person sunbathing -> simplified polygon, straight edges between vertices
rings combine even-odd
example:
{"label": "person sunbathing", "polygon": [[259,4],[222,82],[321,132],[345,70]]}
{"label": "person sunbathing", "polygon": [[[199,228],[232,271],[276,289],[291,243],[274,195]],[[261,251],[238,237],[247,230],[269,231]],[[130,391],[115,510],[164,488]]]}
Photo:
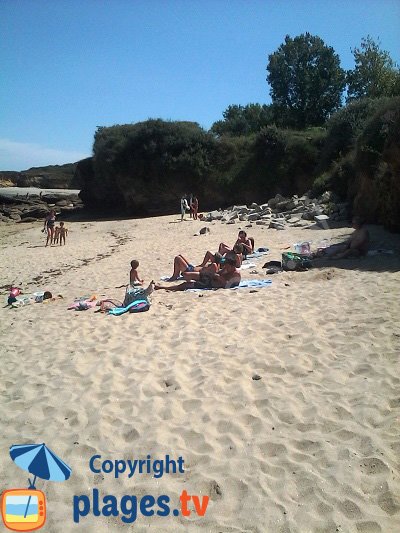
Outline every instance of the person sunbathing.
{"label": "person sunbathing", "polygon": [[[251,254],[254,250],[254,238],[247,238],[247,233],[243,230],[238,232],[238,237],[236,241],[234,246],[237,245],[243,245],[243,256],[246,260],[247,255]],[[226,243],[220,243],[218,252],[224,255],[229,251],[233,250],[233,246],[231,249]]]}
{"label": "person sunbathing", "polygon": [[[191,275],[186,277],[190,278],[186,281],[177,285],[167,286],[155,285],[155,290],[182,291],[195,288],[200,289],[207,289],[230,288],[236,287],[240,284],[241,278],[240,272],[236,268],[236,261],[232,258],[227,258],[221,270],[215,273],[200,273],[192,272]],[[198,279],[193,279],[194,277]]]}
{"label": "person sunbathing", "polygon": [[332,245],[324,250],[322,254],[334,259],[339,259],[353,257],[358,257],[367,253],[369,245],[369,239],[370,239],[368,230],[364,226],[362,218],[355,216],[352,221],[352,226],[355,231],[350,235],[349,239],[342,243]]}
{"label": "person sunbathing", "polygon": [[195,270],[190,272],[183,272],[182,277],[187,281],[197,281],[201,279],[204,279],[211,276],[219,271],[220,265],[214,262],[215,263],[210,263],[204,267],[199,270]]}
{"label": "person sunbathing", "polygon": [[240,243],[236,243],[233,248],[233,250],[227,250],[223,255],[219,252],[214,253],[207,251],[201,264],[194,268],[202,268],[208,263],[214,263],[221,264],[224,262],[224,258],[228,254],[234,255],[236,263],[236,267],[240,268],[243,260],[244,246]]}
{"label": "person sunbathing", "polygon": [[181,255],[176,256],[174,259],[174,268],[172,276],[170,277],[168,281],[174,281],[178,279],[182,275],[194,272],[200,272],[204,267],[207,263],[211,263],[220,264],[222,257],[220,254],[210,254],[210,256],[203,264],[196,266],[188,262],[186,258]]}

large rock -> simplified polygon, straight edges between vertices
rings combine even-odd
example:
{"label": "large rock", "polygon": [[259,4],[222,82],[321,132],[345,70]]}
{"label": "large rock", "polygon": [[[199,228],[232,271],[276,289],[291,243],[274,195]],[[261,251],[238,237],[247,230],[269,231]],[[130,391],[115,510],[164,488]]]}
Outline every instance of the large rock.
{"label": "large rock", "polygon": [[284,201],[285,199],[282,195],[278,194],[275,197],[269,200],[268,201],[268,205],[269,207],[275,209],[278,203]]}
{"label": "large rock", "polygon": [[238,214],[235,210],[234,212],[229,212],[224,214],[222,218],[222,221],[228,223],[233,221],[238,218]]}
{"label": "large rock", "polygon": [[291,199],[286,199],[276,204],[276,209],[280,211],[289,211],[296,207],[296,203]]}
{"label": "large rock", "polygon": [[328,229],[329,227],[328,223],[329,219],[329,216],[323,214],[321,215],[316,215],[314,218],[318,225],[319,226],[324,229]]}
{"label": "large rock", "polygon": [[25,217],[23,218],[18,222],[23,223],[36,222],[38,219],[34,217]]}
{"label": "large rock", "polygon": [[76,201],[76,202],[80,201],[78,195],[74,194],[51,193],[47,193],[47,194],[42,195],[41,199],[45,201],[48,204],[54,204],[58,205],[57,203],[61,201],[63,202],[67,202],[66,206],[67,205]]}
{"label": "large rock", "polygon": [[208,214],[207,218],[210,220],[221,220],[223,215],[221,211],[216,210],[209,213]]}
{"label": "large rock", "polygon": [[21,214],[22,219],[23,218],[29,217],[40,218],[45,218],[47,215],[49,211],[48,207],[43,206],[39,205],[32,205],[25,209],[24,210]]}
{"label": "large rock", "polygon": [[273,219],[275,220],[271,220],[269,226],[271,228],[280,230],[285,229],[286,226],[284,225],[286,224],[285,219]]}

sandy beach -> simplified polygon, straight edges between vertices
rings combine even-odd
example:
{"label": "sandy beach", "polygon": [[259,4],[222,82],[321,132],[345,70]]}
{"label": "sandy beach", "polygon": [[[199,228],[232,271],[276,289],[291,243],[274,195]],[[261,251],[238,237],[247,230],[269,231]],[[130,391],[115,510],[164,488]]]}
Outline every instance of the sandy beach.
{"label": "sandy beach", "polygon": [[[399,365],[400,343],[400,237],[371,225],[372,248],[394,250],[394,254],[331,262],[305,272],[287,272],[268,276],[273,284],[267,288],[173,293],[155,291],[149,312],[111,317],[91,310],[79,312],[66,309],[77,296],[92,295],[123,299],[132,258],[140,261],[139,272],[146,282],[171,274],[174,255],[181,253],[196,265],[207,250],[215,251],[221,241],[233,244],[240,226],[210,223],[210,234],[194,236],[205,223],[188,220],[180,224],[177,215],[156,218],[65,223],[69,229],[66,246],[45,247],[40,223],[0,226],[0,284],[3,304],[0,308],[0,428],[0,482],[2,489],[26,487],[28,475],[10,461],[9,445],[44,442],[72,468],[72,477],[64,483],[37,480],[37,486],[47,497],[47,532],[147,531],[159,532],[262,533],[330,532],[357,533],[396,532],[400,530],[400,380]],[[177,508],[182,491],[210,498],[205,516],[141,516],[128,525],[118,516],[88,515],[73,522],[73,496],[91,495],[94,488],[102,495],[170,496],[172,508]],[[270,254],[254,261],[257,266],[242,273],[242,279],[265,279],[264,262],[279,259],[284,248],[303,240],[338,239],[352,232],[350,227],[326,230],[295,228],[282,231],[255,226],[246,229],[255,239],[256,247],[269,246]],[[167,474],[157,478],[145,473],[132,476],[91,472],[88,461],[95,455],[112,460],[183,457],[185,473]],[[29,293],[45,289],[64,299],[12,309],[5,307],[10,283]]]}

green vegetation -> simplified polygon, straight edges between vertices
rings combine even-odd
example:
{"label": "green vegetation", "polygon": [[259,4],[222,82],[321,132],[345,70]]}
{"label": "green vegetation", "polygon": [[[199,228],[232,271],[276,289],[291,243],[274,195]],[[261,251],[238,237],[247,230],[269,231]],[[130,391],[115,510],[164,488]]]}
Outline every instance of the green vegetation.
{"label": "green vegetation", "polygon": [[361,40],[361,48],[356,48],[352,50],[355,61],[355,68],[347,73],[348,94],[347,101],[365,97],[376,98],[384,96],[400,96],[400,73],[399,69],[391,58],[387,51],[382,51],[377,43],[369,36]]}
{"label": "green vegetation", "polygon": [[345,85],[345,73],[340,66],[340,61],[338,56],[331,47],[326,46],[322,39],[307,32],[293,39],[288,34],[285,38],[285,42],[273,54],[269,55],[268,72],[267,80],[271,87],[271,97],[279,112],[284,119],[284,123],[293,127],[302,128],[309,126],[321,126],[332,112],[336,111],[341,106],[341,98]]}
{"label": "green vegetation", "polygon": [[[370,221],[381,221],[393,229],[400,228],[396,207],[399,203],[399,125],[400,99],[394,96],[400,85],[398,69],[387,54],[369,37],[363,40],[360,49],[354,48],[355,69],[345,73],[335,52],[318,37],[306,33],[293,39],[288,36],[276,52],[270,55],[267,67],[273,104],[230,105],[208,131],[191,122],[176,122],[153,119],[140,123],[98,128],[94,136],[93,159],[78,163],[77,174],[84,183],[82,197],[87,204],[103,208],[107,206],[135,214],[176,212],[179,196],[191,192],[199,195],[203,209],[236,203],[264,201],[278,192],[284,195],[302,194],[309,190],[316,195],[330,189],[340,198],[354,203],[354,209],[367,215]],[[347,105],[341,108],[346,80],[347,84]]]}

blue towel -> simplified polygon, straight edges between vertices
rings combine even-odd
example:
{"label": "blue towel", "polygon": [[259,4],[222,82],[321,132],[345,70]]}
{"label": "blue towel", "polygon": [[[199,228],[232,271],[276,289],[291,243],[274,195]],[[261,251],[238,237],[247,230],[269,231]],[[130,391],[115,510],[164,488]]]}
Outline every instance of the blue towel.
{"label": "blue towel", "polygon": [[117,316],[121,315],[129,311],[130,309],[143,303],[148,304],[147,300],[139,299],[141,300],[135,300],[125,307],[119,307],[113,308],[108,311],[108,315],[109,314]]}
{"label": "blue towel", "polygon": [[248,280],[243,280],[241,281],[239,286],[238,287],[234,287],[234,289],[246,288],[250,287],[251,288],[260,288],[264,287],[269,286],[273,283],[271,279],[250,279]]}
{"label": "blue towel", "polygon": [[[272,280],[270,279],[252,279],[254,280],[248,279],[250,280],[242,280],[239,285],[239,286],[231,288],[230,290],[235,290],[243,288],[259,288],[268,287],[272,285]],[[198,288],[194,288],[196,289],[187,289],[187,291],[196,292],[206,290],[218,290],[216,289],[210,289],[206,288],[204,289]],[[228,289],[223,289],[226,290]]]}

